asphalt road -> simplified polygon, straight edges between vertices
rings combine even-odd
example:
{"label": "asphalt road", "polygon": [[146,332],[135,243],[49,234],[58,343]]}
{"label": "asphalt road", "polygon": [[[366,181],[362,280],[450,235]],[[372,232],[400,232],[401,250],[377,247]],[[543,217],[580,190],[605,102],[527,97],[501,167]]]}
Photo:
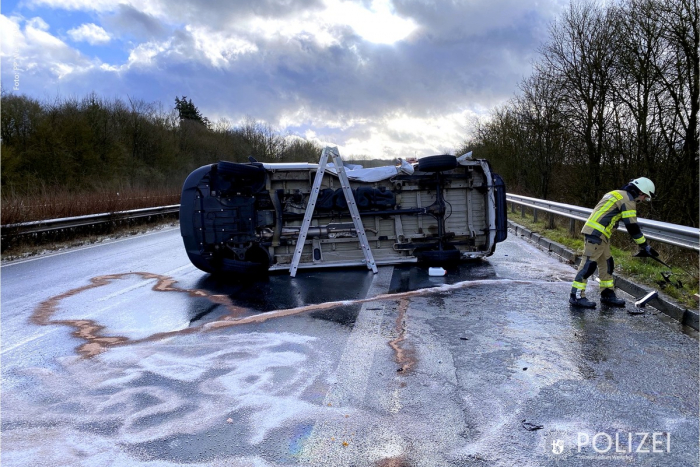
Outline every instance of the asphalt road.
{"label": "asphalt road", "polygon": [[[651,310],[641,316],[606,307],[585,311],[570,309],[567,299],[574,270],[523,241],[510,238],[486,261],[462,265],[442,277],[429,277],[422,267],[381,268],[377,276],[365,270],[300,272],[295,279],[282,274],[245,282],[213,278],[189,265],[176,229],[2,265],[1,274],[2,441],[0,459],[3,466],[279,466],[286,465],[383,466],[698,465],[698,340]],[[588,295],[598,300],[595,286]]]}

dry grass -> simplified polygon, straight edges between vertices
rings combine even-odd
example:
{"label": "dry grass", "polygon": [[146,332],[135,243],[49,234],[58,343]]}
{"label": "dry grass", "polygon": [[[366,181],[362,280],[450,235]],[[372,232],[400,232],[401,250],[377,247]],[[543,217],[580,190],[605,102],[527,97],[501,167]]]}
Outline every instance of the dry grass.
{"label": "dry grass", "polygon": [[45,189],[38,193],[31,195],[21,195],[3,192],[0,224],[5,225],[33,221],[121,211],[176,204],[180,202],[180,190],[152,189],[99,190],[80,193],[71,192],[60,189]]}

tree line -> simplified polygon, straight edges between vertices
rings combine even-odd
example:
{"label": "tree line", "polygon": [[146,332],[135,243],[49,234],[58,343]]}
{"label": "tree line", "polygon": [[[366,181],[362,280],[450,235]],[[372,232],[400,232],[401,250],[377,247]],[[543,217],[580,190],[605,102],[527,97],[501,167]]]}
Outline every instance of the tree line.
{"label": "tree line", "polygon": [[699,199],[698,187],[699,159],[698,122],[700,83],[698,0],[624,0],[607,6],[588,1],[572,2],[560,18],[551,25],[547,41],[541,46],[532,75],[522,80],[517,93],[509,102],[493,110],[489,118],[475,122],[473,134],[465,143],[461,153],[473,150],[476,156],[489,159],[506,180],[510,191],[552,200],[592,207],[605,192],[621,187],[632,178],[646,176],[654,181],[658,197],[648,206],[641,207],[643,216],[698,227]]}
{"label": "tree line", "polygon": [[[512,192],[579,205],[593,206],[602,194],[642,175],[655,181],[658,197],[639,209],[641,216],[698,227],[699,204],[698,179],[699,166],[698,113],[700,109],[698,0],[624,0],[604,7],[595,2],[575,0],[550,28],[548,39],[541,47],[532,75],[521,81],[518,93],[507,103],[494,109],[488,119],[475,121],[472,135],[457,152],[473,151],[476,157],[490,159]],[[317,161],[321,150],[317,144],[279,131],[250,117],[237,126],[224,119],[211,123],[186,96],[176,97],[173,107],[131,98],[107,100],[92,93],[83,98],[59,98],[46,103],[27,96],[3,92],[1,122],[2,151],[1,182],[3,192],[21,195],[58,187],[76,192],[113,187],[179,189],[186,175],[197,167],[220,160],[247,162],[249,155],[260,161]]]}
{"label": "tree line", "polygon": [[270,126],[248,117],[242,124],[235,126],[225,119],[213,123],[203,116],[189,98],[176,96],[174,108],[164,108],[162,104],[130,98],[107,100],[93,93],[83,98],[58,98],[50,102],[42,102],[27,96],[3,92],[1,99],[2,112],[1,121],[2,153],[1,181],[4,194],[29,195],[55,187],[76,191],[104,190],[111,187],[179,189],[187,175],[195,168],[220,160],[247,162],[249,155],[260,161],[274,162],[287,161],[318,161],[321,149],[319,145],[296,136],[282,133]]}

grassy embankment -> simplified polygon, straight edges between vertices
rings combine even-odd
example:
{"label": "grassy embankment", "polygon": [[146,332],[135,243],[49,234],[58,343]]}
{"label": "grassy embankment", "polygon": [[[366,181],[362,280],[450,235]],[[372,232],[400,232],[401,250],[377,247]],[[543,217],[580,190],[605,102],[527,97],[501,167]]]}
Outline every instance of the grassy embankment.
{"label": "grassy embankment", "polygon": [[[89,192],[77,193],[59,189],[47,190],[25,197],[3,191],[2,198],[1,223],[5,225],[42,220],[131,210],[152,207],[178,204],[180,200],[179,189],[162,189],[131,188],[120,190],[94,190]],[[47,235],[28,235],[3,240],[2,248],[2,260],[15,259],[34,255],[47,250],[55,250],[101,242],[106,238],[133,235],[167,223],[178,222],[173,218],[143,218],[118,224],[103,224],[96,228],[60,232]]]}
{"label": "grassy embankment", "polygon": [[[637,247],[626,232],[616,231],[612,238],[612,253],[614,258],[616,273],[621,275],[637,283],[659,290],[688,308],[698,309],[698,302],[692,297],[698,293],[699,273],[698,265],[699,257],[695,251],[651,241],[652,246],[660,253],[660,258],[672,267],[670,279],[672,283],[665,281],[661,273],[668,273],[668,268],[649,258],[636,258],[631,256],[637,252]],[[516,213],[509,211],[509,219],[549,239],[564,245],[580,254],[583,252],[583,237],[580,233],[581,222],[577,222],[573,237],[569,230],[569,219],[556,215],[554,229],[548,229],[548,214],[540,212],[536,223],[531,209],[527,209],[523,218],[519,206]],[[683,287],[678,287],[678,280]]]}
{"label": "grassy embankment", "polygon": [[59,189],[47,190],[31,195],[22,196],[4,192],[2,198],[1,224],[4,225],[41,220],[123,211],[143,208],[178,204],[180,200],[179,190],[141,188],[141,189],[107,190],[99,190],[77,193]]}

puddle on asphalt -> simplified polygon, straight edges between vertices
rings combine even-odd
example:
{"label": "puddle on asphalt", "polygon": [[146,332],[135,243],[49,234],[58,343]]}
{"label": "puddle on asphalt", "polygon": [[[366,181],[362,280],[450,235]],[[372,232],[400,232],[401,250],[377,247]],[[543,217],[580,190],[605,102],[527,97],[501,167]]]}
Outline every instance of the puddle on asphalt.
{"label": "puddle on asphalt", "polygon": [[394,271],[389,289],[389,293],[398,293],[427,288],[432,288],[447,284],[452,284],[461,282],[493,279],[497,279],[498,277],[494,268],[490,263],[482,261],[474,261],[453,266],[447,269],[445,276],[429,276],[426,272],[426,268],[417,265],[395,266]]}
{"label": "puddle on asphalt", "polygon": [[[532,284],[540,281],[501,279],[483,279],[462,281],[449,284],[440,284],[412,290],[383,294],[368,298],[331,301],[308,305],[295,306],[262,312],[260,310],[236,305],[226,294],[215,294],[202,289],[188,289],[175,286],[178,282],[171,277],[147,272],[131,272],[99,276],[90,279],[90,284],[76,288],[50,298],[39,304],[31,316],[31,322],[38,325],[63,325],[73,328],[72,335],[85,342],[77,347],[78,354],[88,358],[104,352],[111,347],[150,342],[170,337],[214,330],[235,326],[260,323],[273,319],[307,313],[319,312],[379,301],[399,301],[399,310],[396,323],[398,337],[390,344],[396,353],[396,360],[406,371],[412,367],[410,352],[402,348],[405,332],[404,320],[410,297],[440,293],[448,293],[454,290],[485,285]],[[215,320],[181,329],[156,333],[144,338],[135,339],[124,336],[109,335],[105,326],[93,319],[55,319],[55,315],[62,301],[89,290],[101,287],[130,276],[137,276],[144,280],[157,280],[152,290],[156,292],[182,293],[191,297],[209,300],[216,307],[223,307],[226,311]]]}
{"label": "puddle on asphalt", "polygon": [[[232,317],[240,316],[249,310],[236,306],[227,295],[212,294],[206,291],[198,289],[183,289],[174,285],[177,281],[170,277],[146,272],[132,272],[127,273],[98,276],[90,279],[90,284],[73,289],[45,300],[35,309],[31,317],[31,322],[38,325],[64,325],[74,328],[72,335],[87,342],[76,348],[79,354],[86,357],[90,357],[102,352],[111,346],[122,345],[156,339],[163,333],[155,334],[144,339],[130,339],[124,336],[110,336],[104,335],[105,327],[94,320],[88,319],[53,319],[59,305],[63,300],[89,290],[105,286],[116,280],[131,276],[136,276],[146,280],[157,280],[156,284],[151,289],[157,292],[171,292],[184,293],[192,297],[206,298],[215,305],[223,305],[228,311],[227,316]],[[185,334],[197,328],[186,328],[177,332]]]}

